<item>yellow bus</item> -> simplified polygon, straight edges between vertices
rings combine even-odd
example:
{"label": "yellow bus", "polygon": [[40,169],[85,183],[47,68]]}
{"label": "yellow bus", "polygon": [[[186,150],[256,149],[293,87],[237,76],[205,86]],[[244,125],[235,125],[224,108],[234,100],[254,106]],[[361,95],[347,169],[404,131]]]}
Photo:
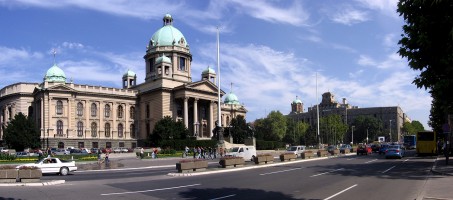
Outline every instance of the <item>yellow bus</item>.
{"label": "yellow bus", "polygon": [[416,151],[419,156],[422,155],[432,155],[437,154],[437,148],[436,133],[432,131],[421,131],[416,134],[417,140],[416,138],[417,143],[416,147]]}

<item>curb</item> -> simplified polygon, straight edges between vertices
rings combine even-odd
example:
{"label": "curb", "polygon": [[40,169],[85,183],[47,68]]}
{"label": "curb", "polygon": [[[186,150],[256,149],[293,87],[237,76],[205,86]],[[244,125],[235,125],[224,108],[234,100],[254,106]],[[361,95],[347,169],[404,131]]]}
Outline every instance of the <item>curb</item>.
{"label": "curb", "polygon": [[213,174],[231,172],[236,171],[240,171],[254,169],[268,167],[284,165],[299,163],[303,162],[307,162],[316,160],[320,160],[333,158],[337,158],[345,156],[350,156],[355,154],[349,153],[351,154],[346,154],[342,156],[330,156],[315,158],[309,159],[305,159],[287,162],[281,162],[263,165],[245,166],[246,167],[235,168],[225,169],[213,171],[209,171],[190,173],[169,173],[166,175],[170,176],[177,177],[194,176],[201,175]]}
{"label": "curb", "polygon": [[438,159],[439,161],[439,157],[437,157],[435,161],[433,166],[430,171],[434,174],[448,176],[453,176],[453,174],[449,173],[443,172],[436,170]]}
{"label": "curb", "polygon": [[0,186],[41,186],[54,185],[61,184],[65,183],[65,180],[51,180],[47,181],[43,181],[34,183],[24,183],[20,182],[14,183],[4,183],[0,184]]}

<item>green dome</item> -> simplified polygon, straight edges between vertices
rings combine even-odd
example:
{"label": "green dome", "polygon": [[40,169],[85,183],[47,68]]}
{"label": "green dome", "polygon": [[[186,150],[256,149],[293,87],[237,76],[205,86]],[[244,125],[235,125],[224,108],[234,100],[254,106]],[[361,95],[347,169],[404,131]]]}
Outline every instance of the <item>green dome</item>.
{"label": "green dome", "polygon": [[296,95],[296,98],[293,102],[293,104],[302,104],[302,102]]}
{"label": "green dome", "polygon": [[215,69],[213,69],[208,66],[203,72],[202,70],[202,74],[206,74],[211,73],[212,74],[216,74],[214,70]]}
{"label": "green dome", "polygon": [[156,61],[155,65],[156,64],[162,63],[162,62],[171,64],[172,63],[170,58],[169,58],[164,55],[160,57],[159,56],[156,60]]}
{"label": "green dome", "polygon": [[128,71],[122,76],[125,77],[135,77],[136,75],[136,73],[128,69]]}
{"label": "green dome", "polygon": [[230,92],[230,93],[226,95],[224,102],[226,104],[234,104],[238,105],[240,104],[237,97],[234,93]]}
{"label": "green dome", "polygon": [[44,80],[50,82],[66,82],[66,77],[64,71],[61,69],[55,64],[47,71],[47,72],[45,76]]}
{"label": "green dome", "polygon": [[166,14],[163,19],[164,22],[164,26],[155,32],[152,37],[150,43],[150,47],[159,46],[177,46],[188,47],[188,45],[185,38],[181,32],[176,28],[172,25],[173,20],[170,14]]}

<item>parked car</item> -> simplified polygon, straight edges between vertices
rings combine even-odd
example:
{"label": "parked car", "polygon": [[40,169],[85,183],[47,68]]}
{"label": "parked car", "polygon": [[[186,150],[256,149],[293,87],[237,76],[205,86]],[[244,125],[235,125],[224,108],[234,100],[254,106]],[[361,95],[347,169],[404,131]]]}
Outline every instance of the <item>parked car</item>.
{"label": "parked car", "polygon": [[372,152],[379,152],[380,146],[380,144],[371,144]]}
{"label": "parked car", "polygon": [[121,148],[117,147],[116,147],[114,148],[113,149],[113,153],[121,153],[122,152]]}
{"label": "parked car", "polygon": [[97,154],[97,153],[99,149],[97,148],[92,148],[90,150],[92,155],[93,154]]}
{"label": "parked car", "polygon": [[365,144],[360,144],[357,148],[357,155],[364,155],[362,154],[368,155],[372,154],[372,150],[370,146]]}
{"label": "parked car", "polygon": [[57,149],[57,151],[53,152],[55,155],[69,155],[70,153],[70,151],[66,149]]}
{"label": "parked car", "polygon": [[331,154],[333,154],[334,150],[337,150],[337,147],[335,145],[331,145],[327,147],[327,151]]}
{"label": "parked car", "polygon": [[340,149],[340,153],[345,153],[345,149],[349,149],[350,152],[353,152],[353,149],[351,145],[347,144],[342,144],[344,145],[341,145]]}
{"label": "parked car", "polygon": [[24,151],[20,152],[16,152],[16,157],[25,157],[29,156],[29,153],[28,153]]}
{"label": "parked car", "polygon": [[394,157],[399,158],[405,157],[404,156],[405,151],[404,148],[401,146],[403,145],[389,145],[385,153],[385,159]]}
{"label": "parked car", "polygon": [[128,153],[129,152],[128,148],[124,147],[120,147],[121,152],[124,153]]}
{"label": "parked car", "polygon": [[9,150],[5,147],[0,147],[0,152],[3,153],[7,153],[8,151]]}
{"label": "parked car", "polygon": [[73,172],[77,170],[77,166],[75,165],[75,161],[70,161],[60,160],[59,158],[53,157],[47,157],[39,160],[35,163],[26,164],[20,165],[16,167],[18,169],[23,166],[33,166],[37,167],[41,169],[42,173],[56,173],[62,175],[66,175],[70,172]]}
{"label": "parked car", "polygon": [[296,157],[300,157],[300,154],[304,152],[306,147],[304,146],[292,146],[288,147],[286,152],[288,153],[292,153],[296,154]]}
{"label": "parked car", "polygon": [[89,154],[86,150],[78,149],[71,149],[70,152],[71,155],[85,155]]}
{"label": "parked car", "polygon": [[101,152],[105,154],[106,153],[112,153],[112,149],[110,148],[101,148]]}
{"label": "parked car", "polygon": [[389,145],[387,144],[381,144],[380,148],[379,149],[379,155],[384,154],[385,154],[386,151]]}

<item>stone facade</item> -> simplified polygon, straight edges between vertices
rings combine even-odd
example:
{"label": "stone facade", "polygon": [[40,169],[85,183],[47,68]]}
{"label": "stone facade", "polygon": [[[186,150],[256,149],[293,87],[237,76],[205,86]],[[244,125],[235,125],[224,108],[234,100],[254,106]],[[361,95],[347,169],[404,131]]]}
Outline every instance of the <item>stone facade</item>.
{"label": "stone facade", "polygon": [[[311,125],[311,126],[315,126],[317,122],[317,108],[319,108],[319,118],[333,114],[340,115],[349,128],[356,118],[360,116],[365,116],[377,118],[383,123],[384,132],[388,133],[384,135],[387,140],[397,141],[402,139],[402,129],[404,122],[410,121],[409,117],[407,116],[399,106],[381,107],[360,108],[356,106],[352,106],[348,104],[345,98],[342,99],[344,100],[340,103],[335,100],[335,96],[331,92],[327,92],[322,95],[322,100],[318,106],[309,107],[307,112],[303,112],[303,109],[300,109],[303,104],[300,102],[293,101],[292,106],[292,110],[288,116],[297,121],[302,121]],[[298,103],[301,105],[293,105]],[[351,132],[351,127],[349,133]]]}

